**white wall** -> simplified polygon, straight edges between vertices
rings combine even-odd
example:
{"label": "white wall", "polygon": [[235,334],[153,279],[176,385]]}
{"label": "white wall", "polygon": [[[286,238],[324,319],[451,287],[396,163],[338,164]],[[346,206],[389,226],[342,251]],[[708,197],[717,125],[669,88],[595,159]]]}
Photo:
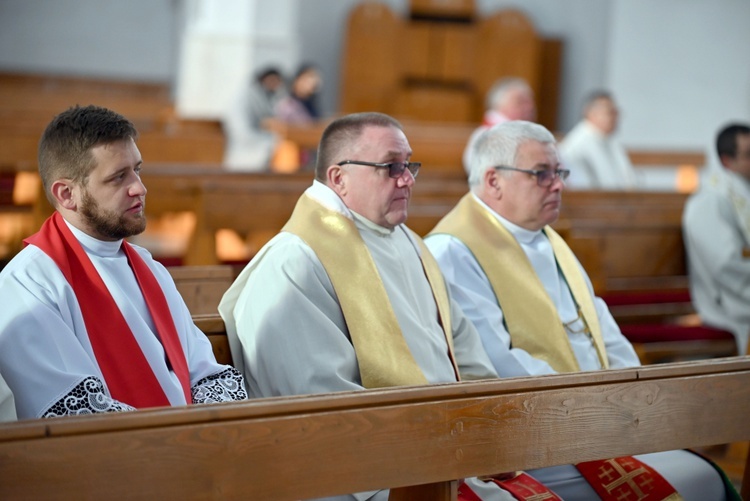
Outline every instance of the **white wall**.
{"label": "white wall", "polygon": [[[613,91],[622,108],[621,138],[629,147],[692,148],[710,144],[717,128],[730,119],[750,121],[750,67],[747,63],[747,49],[750,45],[750,0],[476,0],[480,15],[505,7],[519,8],[529,16],[542,35],[562,38],[565,42],[559,130],[566,131],[577,121],[582,98],[593,88],[606,87]],[[22,71],[170,82],[178,75],[179,19],[189,0],[0,0],[0,71]],[[251,60],[236,62],[237,73],[247,73],[267,63],[280,60],[283,70],[291,73],[299,62],[308,61],[320,65],[325,78],[321,105],[324,112],[337,112],[342,33],[349,10],[361,0],[248,0],[254,2],[254,14],[247,21],[252,40]],[[405,15],[409,0],[386,0],[395,11]]]}
{"label": "white wall", "polygon": [[174,0],[0,0],[0,69],[7,71],[74,75],[157,82],[169,82],[176,71],[176,7],[179,2]]}
{"label": "white wall", "polygon": [[618,97],[623,113],[620,136],[625,144],[634,147],[691,147],[704,146],[713,160],[713,140],[718,129],[729,120],[750,121],[750,68],[748,52],[750,48],[750,3],[746,0],[659,0],[615,0],[612,14],[613,26],[609,55],[610,65],[605,79]]}
{"label": "white wall", "polygon": [[275,0],[271,2],[260,0],[185,0],[184,24],[180,37],[180,50],[179,67],[175,83],[176,107],[181,116],[196,118],[220,118],[234,102],[242,86],[246,86],[256,71],[264,65],[295,60],[300,42],[296,28],[298,11],[295,0]]}

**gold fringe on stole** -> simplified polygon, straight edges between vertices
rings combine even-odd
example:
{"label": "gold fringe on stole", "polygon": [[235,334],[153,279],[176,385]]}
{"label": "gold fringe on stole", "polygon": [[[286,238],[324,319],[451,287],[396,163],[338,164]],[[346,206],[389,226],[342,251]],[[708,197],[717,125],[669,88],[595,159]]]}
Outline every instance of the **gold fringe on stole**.
{"label": "gold fringe on stole", "polygon": [[290,219],[282,230],[297,235],[316,253],[331,281],[342,309],[357,358],[363,386],[369,388],[428,384],[427,380],[412,355],[404,338],[374,261],[353,221],[343,215],[326,208],[304,194],[299,200]]}
{"label": "gold fringe on stole", "polygon": [[[431,234],[447,233],[461,240],[469,249],[487,276],[500,306],[514,347],[522,349],[535,357],[545,361],[558,372],[578,372],[580,368],[556,308],[520,245],[502,224],[476,201],[471,194],[466,194],[457,205],[433,230]],[[588,298],[579,302],[585,321],[588,325],[603,367],[608,367],[601,331],[591,297],[572,254],[560,237],[549,227],[544,230],[555,234],[550,238],[556,255],[564,247],[568,253],[558,263],[577,302],[581,298]]]}

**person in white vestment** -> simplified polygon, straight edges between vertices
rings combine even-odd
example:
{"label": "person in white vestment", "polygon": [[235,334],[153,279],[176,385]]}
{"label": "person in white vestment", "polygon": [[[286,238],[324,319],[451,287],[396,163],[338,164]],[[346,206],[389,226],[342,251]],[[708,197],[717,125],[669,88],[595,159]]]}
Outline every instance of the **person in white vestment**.
{"label": "person in white vestment", "polygon": [[[288,224],[249,263],[221,300],[219,310],[225,322],[233,359],[244,373],[251,397],[263,397],[336,392],[388,386],[453,382],[462,379],[496,378],[496,374],[473,327],[448,295],[438,268],[418,237],[405,226],[410,195],[420,164],[410,161],[412,151],[398,121],[379,113],[363,113],[340,117],[327,126],[319,144],[314,183],[302,195]],[[493,484],[472,479],[472,489],[484,499],[514,499]],[[388,490],[345,495],[336,499],[387,500]]]}
{"label": "person in white vestment", "polygon": [[684,210],[682,223],[687,255],[691,297],[696,310],[705,324],[732,331],[735,336],[739,354],[748,354],[748,337],[750,333],[750,124],[729,124],[718,133],[716,142],[717,152],[722,168],[718,168],[703,181],[698,191],[689,197]]}
{"label": "person in white vestment", "polygon": [[463,163],[466,173],[470,173],[470,157],[474,143],[482,132],[492,126],[512,120],[518,120],[535,121],[537,117],[537,111],[534,93],[531,87],[523,78],[515,77],[505,77],[496,81],[487,93],[485,100],[486,110],[484,114],[482,124],[471,134],[463,153]]}
{"label": "person in white vestment", "polygon": [[15,405],[12,393],[2,377],[0,372],[0,423],[4,422],[15,421],[16,419]]}
{"label": "person in white vestment", "polygon": [[[469,180],[470,191],[426,238],[426,244],[440,265],[452,295],[478,330],[483,346],[500,377],[527,376],[639,366],[639,361],[630,343],[622,334],[603,301],[595,295],[588,276],[563,240],[549,227],[559,216],[568,170],[562,169],[553,135],[544,126],[524,121],[512,121],[489,128],[475,143]],[[635,456],[659,473],[686,499],[704,500],[725,498],[720,475],[700,458],[685,450]],[[599,499],[592,488],[573,465],[534,470],[528,472],[565,499]]]}
{"label": "person in white vestment", "polygon": [[132,123],[113,111],[96,106],[75,107],[58,114],[47,127],[39,144],[39,170],[47,197],[57,210],[36,234],[26,240],[27,246],[0,272],[0,373],[12,392],[18,419],[72,415],[129,410],[145,407],[238,400],[248,398],[241,375],[235,368],[217,363],[208,340],[195,325],[167,270],[144,249],[129,244],[123,240],[144,230],[146,223],[144,212],[146,189],[140,178],[142,159],[135,142],[138,135]]}
{"label": "person in white vestment", "polygon": [[627,190],[638,188],[637,175],[625,149],[615,136],[619,119],[619,111],[611,94],[605,91],[595,91],[586,98],[583,108],[583,119],[560,141],[560,153],[563,165],[572,172],[566,186],[572,189]]}
{"label": "person in white vestment", "polygon": [[242,88],[232,100],[222,116],[222,125],[226,138],[226,146],[223,164],[229,170],[258,171],[267,170],[270,166],[274,152],[279,140],[275,134],[263,128],[263,121],[276,116],[276,107],[288,94],[282,75],[278,69],[270,67],[259,72],[250,85]]}

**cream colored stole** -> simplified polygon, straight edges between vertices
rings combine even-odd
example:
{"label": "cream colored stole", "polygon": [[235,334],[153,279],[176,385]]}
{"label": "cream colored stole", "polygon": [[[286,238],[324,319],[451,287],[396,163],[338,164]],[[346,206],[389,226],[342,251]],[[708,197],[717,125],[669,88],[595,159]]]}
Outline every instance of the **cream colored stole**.
{"label": "cream colored stole", "polygon": [[[422,385],[428,382],[410,351],[399,325],[374,261],[354,222],[342,214],[328,209],[305,194],[300,197],[290,219],[282,230],[297,235],[315,252],[331,281],[339,301],[356,354],[363,386],[367,388],[375,388],[408,385]],[[420,239],[412,234],[412,242],[417,241],[420,247],[422,263],[438,307],[439,316],[448,345],[448,354],[458,379],[458,372],[453,354],[453,345],[447,291],[437,264]]]}
{"label": "cream colored stole", "polygon": [[[461,240],[469,249],[487,276],[503,314],[514,347],[522,349],[534,357],[545,361],[558,372],[578,372],[580,368],[557,310],[525,253],[513,236],[499,221],[496,217],[480,205],[471,194],[466,194],[457,205],[433,230],[430,234],[449,234]],[[544,230],[549,239],[559,267],[582,314],[603,367],[608,369],[608,361],[593,300],[572,251],[558,234],[547,226]]]}

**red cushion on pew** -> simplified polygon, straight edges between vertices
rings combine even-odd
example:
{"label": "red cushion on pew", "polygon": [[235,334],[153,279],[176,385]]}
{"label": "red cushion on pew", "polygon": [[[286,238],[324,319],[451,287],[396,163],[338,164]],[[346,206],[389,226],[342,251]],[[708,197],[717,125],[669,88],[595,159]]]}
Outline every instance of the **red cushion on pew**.
{"label": "red cushion on pew", "polygon": [[684,288],[679,290],[664,290],[642,291],[612,292],[605,293],[600,296],[605,302],[609,306],[631,305],[661,303],[670,303],[691,302],[690,291]]}
{"label": "red cushion on pew", "polygon": [[630,341],[636,343],[662,342],[675,341],[700,341],[723,340],[734,340],[733,334],[727,331],[706,326],[685,326],[666,324],[626,324],[620,326],[623,334]]}

